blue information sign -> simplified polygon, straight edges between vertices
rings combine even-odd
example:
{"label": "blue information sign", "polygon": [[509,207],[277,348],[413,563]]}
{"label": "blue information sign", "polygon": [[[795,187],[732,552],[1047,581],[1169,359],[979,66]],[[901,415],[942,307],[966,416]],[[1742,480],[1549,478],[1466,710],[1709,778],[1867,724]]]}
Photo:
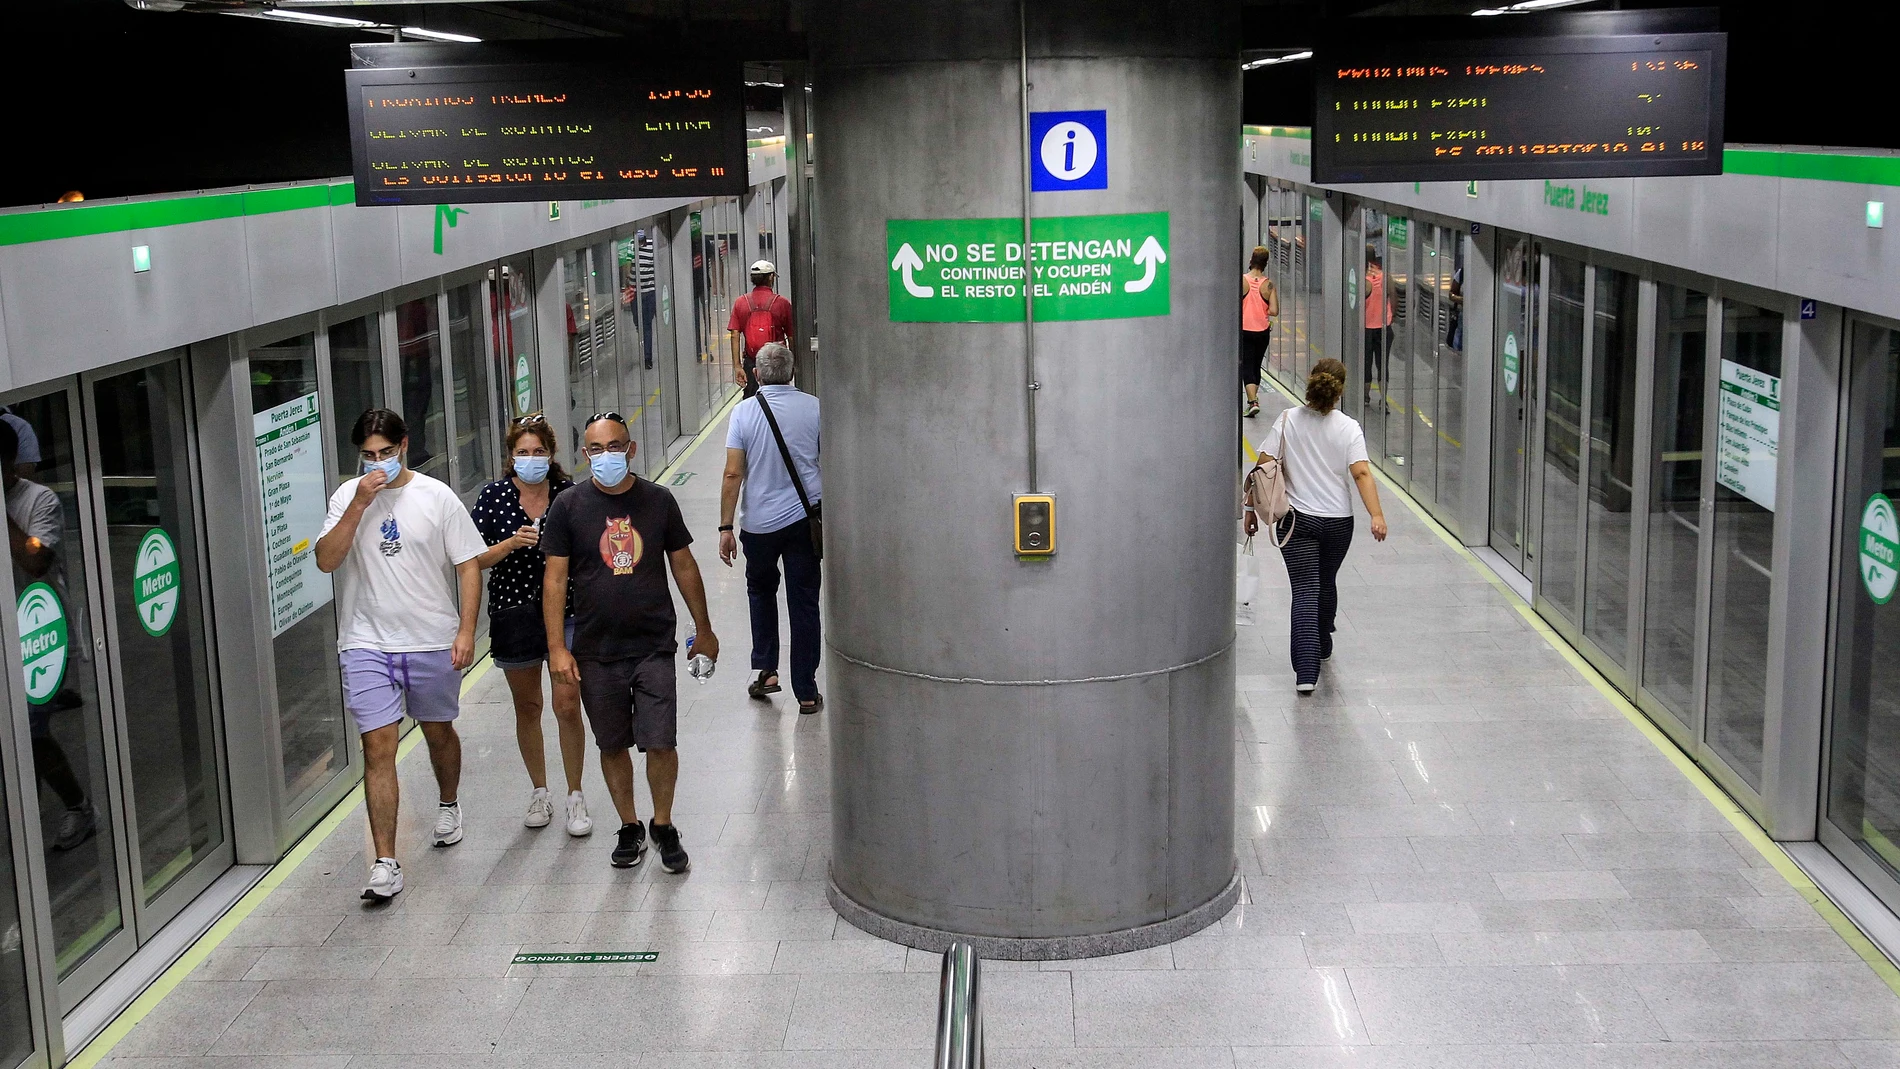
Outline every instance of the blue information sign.
{"label": "blue information sign", "polygon": [[1037,192],[1089,189],[1106,189],[1108,185],[1108,153],[1105,110],[1032,112],[1030,118],[1031,188]]}

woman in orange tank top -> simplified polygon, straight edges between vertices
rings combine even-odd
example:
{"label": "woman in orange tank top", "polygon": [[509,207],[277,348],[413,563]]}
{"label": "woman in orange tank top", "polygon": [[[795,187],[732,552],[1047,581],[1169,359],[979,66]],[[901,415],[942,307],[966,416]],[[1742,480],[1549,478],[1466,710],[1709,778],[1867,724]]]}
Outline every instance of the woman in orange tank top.
{"label": "woman in orange tank top", "polygon": [[1252,252],[1249,271],[1241,279],[1241,380],[1246,396],[1244,415],[1252,419],[1259,413],[1258,395],[1262,365],[1269,344],[1273,317],[1277,316],[1277,292],[1273,282],[1265,273],[1270,260],[1270,250],[1264,246],[1256,246]]}

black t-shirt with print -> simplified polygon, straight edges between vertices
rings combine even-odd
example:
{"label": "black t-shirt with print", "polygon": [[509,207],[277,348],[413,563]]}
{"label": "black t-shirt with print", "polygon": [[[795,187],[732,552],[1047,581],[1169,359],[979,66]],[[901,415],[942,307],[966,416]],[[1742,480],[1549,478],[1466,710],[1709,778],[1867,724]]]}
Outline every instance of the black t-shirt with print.
{"label": "black t-shirt with print", "polygon": [[[510,552],[490,569],[489,607],[490,613],[524,604],[540,604],[546,561],[540,548],[521,547]],[[487,545],[494,546],[513,536],[519,528],[534,524],[521,504],[520,492],[512,477],[506,476],[485,485],[470,513]],[[565,477],[551,480],[550,503],[575,484]],[[572,588],[570,581],[568,615],[573,615]]]}
{"label": "black t-shirt with print", "polygon": [[573,654],[579,659],[601,662],[676,650],[676,617],[667,578],[666,555],[692,544],[678,504],[669,490],[637,477],[626,492],[609,495],[590,479],[554,499],[544,519],[541,547],[548,556],[568,558],[576,625]]}

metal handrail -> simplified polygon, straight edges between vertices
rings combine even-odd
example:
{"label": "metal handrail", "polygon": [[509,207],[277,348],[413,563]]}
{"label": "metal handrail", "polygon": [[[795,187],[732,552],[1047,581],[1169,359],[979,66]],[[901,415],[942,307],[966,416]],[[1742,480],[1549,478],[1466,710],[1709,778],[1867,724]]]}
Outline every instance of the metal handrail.
{"label": "metal handrail", "polygon": [[980,960],[968,943],[954,942],[943,957],[935,1065],[937,1069],[984,1069],[985,1058],[980,993]]}

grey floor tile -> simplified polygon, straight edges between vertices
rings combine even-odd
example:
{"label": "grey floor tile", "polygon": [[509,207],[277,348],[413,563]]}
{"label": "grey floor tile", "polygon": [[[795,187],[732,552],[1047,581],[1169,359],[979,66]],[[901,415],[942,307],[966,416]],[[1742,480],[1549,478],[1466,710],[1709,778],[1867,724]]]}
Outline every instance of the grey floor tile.
{"label": "grey floor tile", "polygon": [[821,940],[830,939],[838,920],[837,914],[827,907],[822,909],[779,911],[748,910],[715,912],[704,936],[708,941],[779,939]]}
{"label": "grey floor tile", "polygon": [[451,943],[461,945],[531,944],[543,945],[578,942],[594,913],[514,913],[510,914],[471,914],[451,938]]}
{"label": "grey floor tile", "polygon": [[1304,935],[1313,934],[1351,934],[1353,930],[1351,920],[1342,906],[1319,903],[1269,903],[1238,906],[1222,919],[1218,927],[1219,934],[1242,936]]}
{"label": "grey floor tile", "polygon": [[1847,1060],[1835,1044],[1821,1042],[1745,1043],[1673,1043],[1618,1043],[1568,1046],[1564,1045],[1531,1046],[1523,1063],[1527,1069],[1850,1069]]}
{"label": "grey floor tile", "polygon": [[770,1051],[781,1049],[798,984],[772,976],[641,976],[608,985],[582,977],[537,979],[508,1024],[497,1048],[504,1053],[695,1051]]}
{"label": "grey floor tile", "polygon": [[362,913],[345,918],[324,944],[330,946],[408,946],[449,944],[467,919],[469,915],[447,914],[413,914],[391,911]]}
{"label": "grey floor tile", "polygon": [[1617,803],[1583,800],[1554,802],[1523,800],[1467,803],[1466,807],[1481,833],[1490,835],[1511,834],[1548,835],[1630,832],[1637,830]]}
{"label": "grey floor tile", "polygon": [[1389,934],[1476,931],[1482,927],[1482,921],[1471,904],[1462,902],[1424,902],[1420,903],[1386,903],[1349,905],[1345,908],[1358,934]]}
{"label": "grey floor tile", "polygon": [[1756,897],[1731,897],[1728,904],[1742,915],[1750,927],[1766,929],[1783,929],[1792,928],[1825,929],[1829,927],[1828,923],[1815,908],[1803,899],[1790,897]]}
{"label": "grey floor tile", "polygon": [[140,1056],[186,1056],[207,1054],[221,1035],[265,989],[265,983],[217,981],[179,984],[113,1048],[113,1056],[121,1058]]}
{"label": "grey floor tile", "polygon": [[659,951],[659,960],[640,966],[640,975],[653,977],[676,975],[709,976],[765,974],[771,972],[780,944],[776,941],[724,941],[720,942],[686,941],[675,942],[662,940],[651,945]]}
{"label": "grey floor tile", "polygon": [[1066,1047],[1074,1043],[1074,1000],[1072,977],[1066,972],[1041,973],[1014,971],[984,975],[982,980],[985,1005],[984,1029],[990,1049]]}
{"label": "grey floor tile", "polygon": [[1130,972],[1074,973],[1076,1045],[1086,1047],[1140,1046],[1168,1036],[1193,1036],[1199,1041],[1232,1045],[1315,1044],[1355,1044],[1365,1042],[1365,1030],[1343,971],[1305,969],[1301,970]]}
{"label": "grey floor tile", "polygon": [[1624,966],[1626,981],[1640,992],[1671,1040],[1691,1041],[1900,1039],[1900,1000],[1862,963],[1781,963],[1770,969],[1754,964]]}
{"label": "grey floor tile", "polygon": [[1611,965],[1641,963],[1710,962],[1720,960],[1702,933],[1693,931],[1585,932],[1511,932],[1443,933],[1436,938],[1448,965]]}
{"label": "grey floor tile", "polygon": [[1233,1053],[1237,1069],[1523,1069],[1531,1049],[1523,1045],[1500,1044],[1487,1046],[1460,1045],[1344,1046],[1320,1047],[1293,1046],[1283,1047],[1235,1047]]}
{"label": "grey floor tile", "polygon": [[1786,962],[1790,961],[1847,962],[1860,960],[1858,954],[1833,929],[1710,929],[1702,933],[1723,962]]}
{"label": "grey floor tile", "polygon": [[[1596,900],[1560,900],[1527,902],[1476,902],[1472,904],[1486,931],[1590,931],[1607,930],[1615,927],[1606,909],[1606,903]],[[1624,903],[1617,903],[1617,909],[1627,908]]]}
{"label": "grey floor tile", "polygon": [[1255,851],[1265,875],[1276,876],[1388,873],[1415,873],[1421,870],[1410,841],[1403,838],[1360,838],[1356,839],[1291,839],[1282,841],[1262,840],[1255,842]]}
{"label": "grey floor tile", "polygon": [[824,1050],[844,1049],[919,1050],[933,1046],[938,992],[936,979],[925,974],[895,972],[875,974],[823,974],[802,976],[797,984],[797,1000],[782,1036],[785,1049]]}
{"label": "grey floor tile", "polygon": [[1164,945],[1138,951],[1081,959],[1043,961],[1040,965],[1040,971],[1051,972],[1070,972],[1169,969],[1175,968],[1170,946]]}
{"label": "grey floor tile", "polygon": [[[1661,868],[1657,869],[1623,869],[1613,870],[1618,882],[1634,898],[1728,898],[1758,893],[1759,889],[1754,881],[1747,878],[1748,869],[1738,866],[1731,870]],[[1778,882],[1780,875],[1771,873]]]}
{"label": "grey floor tile", "polygon": [[251,967],[271,948],[221,945],[211,950],[193,971],[186,977],[187,981],[231,981],[242,980]]}
{"label": "grey floor tile", "polygon": [[1417,1044],[1652,1041],[1666,1036],[1635,990],[1611,968],[1510,966],[1348,970],[1352,989],[1372,1041],[1382,1044]]}
{"label": "grey floor tile", "polygon": [[1900,1069],[1900,1040],[1880,1040],[1876,1041],[1847,1041],[1839,1043],[1838,1047],[1853,1069]]}
{"label": "grey floor tile", "polygon": [[326,1056],[275,1056],[264,1058],[221,1056],[178,1057],[172,1056],[116,1056],[117,1052],[98,1063],[101,1069],[346,1069],[352,1059],[349,1055]]}
{"label": "grey floor tile", "polygon": [[1308,964],[1317,968],[1422,966],[1444,964],[1444,959],[1432,935],[1422,933],[1387,933],[1382,934],[1332,935],[1305,936],[1302,940]]}
{"label": "grey floor tile", "polygon": [[1524,901],[1578,899],[1625,899],[1631,897],[1612,871],[1542,871],[1538,872],[1495,872],[1493,878],[1505,900]]}
{"label": "grey floor tile", "polygon": [[1721,835],[1620,833],[1607,833],[1596,835],[1569,835],[1565,837],[1581,859],[1583,868],[1618,869],[1692,869],[1703,868],[1726,872],[1736,869],[1744,861]]}
{"label": "grey floor tile", "polygon": [[991,1049],[986,1062],[995,1069],[1235,1069],[1233,1048],[1220,1047],[1149,1047],[1116,1049],[1063,1047],[1045,1048],[1009,1048]]}
{"label": "grey floor tile", "polygon": [[390,948],[376,975],[377,979],[404,979],[502,978],[509,976],[512,958],[521,947],[511,945],[494,945],[407,946]]}
{"label": "grey floor tile", "polygon": [[314,946],[323,944],[338,928],[345,916],[338,914],[306,916],[261,916],[254,914],[238,924],[220,945],[227,947]]}
{"label": "grey floor tile", "polygon": [[254,981],[317,979],[367,979],[375,975],[390,952],[390,948],[378,946],[326,946],[322,947],[275,947],[267,949],[242,979]]}
{"label": "grey floor tile", "polygon": [[1442,872],[1411,874],[1376,874],[1369,877],[1376,900],[1384,902],[1476,902],[1502,899],[1502,895],[1489,871],[1472,871],[1468,872]]}
{"label": "grey floor tile", "polygon": [[1170,945],[1174,969],[1191,969],[1239,970],[1304,967],[1309,964],[1301,938],[1297,936],[1228,936],[1217,932],[1196,934]]}
{"label": "grey floor tile", "polygon": [[871,973],[904,971],[907,949],[900,945],[879,940],[848,941],[787,939],[779,942],[771,968],[773,973]]}
{"label": "grey floor tile", "polygon": [[395,1053],[479,1054],[492,1050],[506,1022],[528,989],[527,981],[498,979],[451,979],[419,984],[412,980],[358,980],[277,981],[266,985],[216,1042],[210,1053],[237,1055]]}
{"label": "grey floor tile", "polygon": [[1375,806],[1322,806],[1319,811],[1332,836],[1340,838],[1398,837],[1478,834],[1480,829],[1463,806],[1447,803],[1417,804],[1408,803],[1403,805]]}

